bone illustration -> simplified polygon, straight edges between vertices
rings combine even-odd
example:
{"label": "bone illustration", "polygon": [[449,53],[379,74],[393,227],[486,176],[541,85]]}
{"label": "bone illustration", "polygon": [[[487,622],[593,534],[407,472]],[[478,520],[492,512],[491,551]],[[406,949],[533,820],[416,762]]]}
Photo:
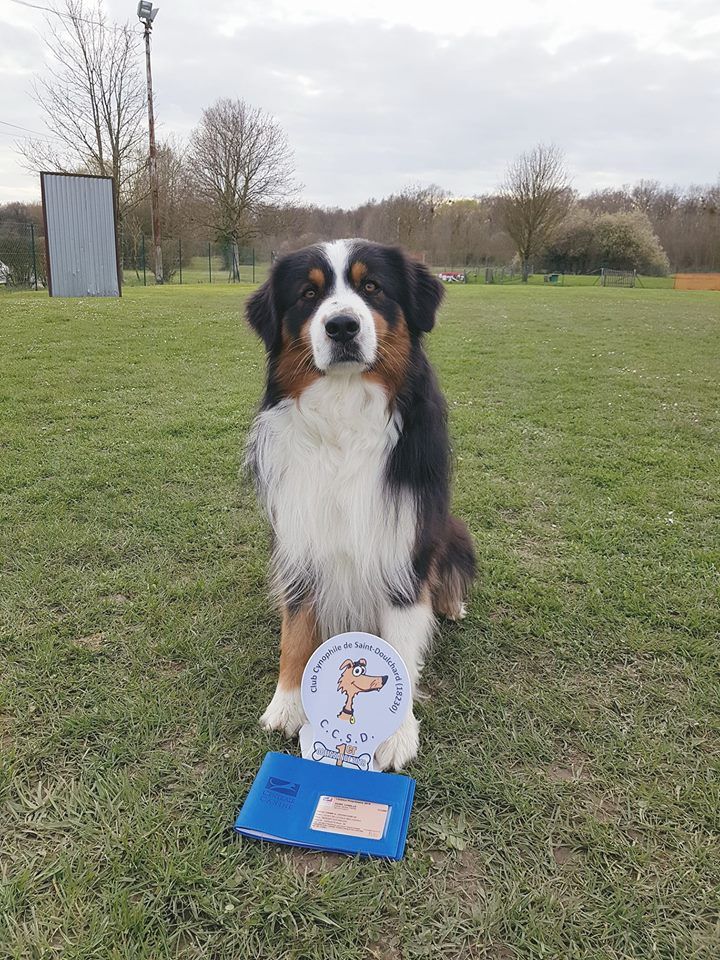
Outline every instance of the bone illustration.
{"label": "bone illustration", "polygon": [[318,761],[326,758],[336,760],[336,766],[341,766],[344,764],[349,764],[358,768],[364,771],[368,771],[371,758],[369,753],[362,754],[358,756],[354,756],[345,751],[346,744],[340,744],[337,749],[328,748],[321,741],[315,741],[313,745],[312,759]]}
{"label": "bone illustration", "polygon": [[388,679],[387,675],[383,676],[372,676],[366,674],[367,659],[361,658],[355,661],[347,659],[340,665],[340,676],[338,681],[337,690],[345,695],[345,704],[337,715],[339,719],[354,725],[355,721],[353,701],[358,694],[379,690],[384,687]]}

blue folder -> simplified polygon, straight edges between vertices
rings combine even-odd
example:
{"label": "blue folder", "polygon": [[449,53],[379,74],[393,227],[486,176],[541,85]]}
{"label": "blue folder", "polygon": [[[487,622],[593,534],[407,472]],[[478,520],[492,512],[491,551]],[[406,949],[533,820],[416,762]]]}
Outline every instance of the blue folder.
{"label": "blue folder", "polygon": [[235,830],[242,835],[313,849],[380,857],[397,860],[403,857],[409,820],[415,789],[415,781],[407,776],[353,770],[279,753],[271,752],[266,755],[235,823]]}

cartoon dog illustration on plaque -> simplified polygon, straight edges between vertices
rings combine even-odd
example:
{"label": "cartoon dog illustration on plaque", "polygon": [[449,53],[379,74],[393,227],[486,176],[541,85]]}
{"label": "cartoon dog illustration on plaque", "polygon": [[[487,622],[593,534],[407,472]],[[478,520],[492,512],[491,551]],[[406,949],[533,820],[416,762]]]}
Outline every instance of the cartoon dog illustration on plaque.
{"label": "cartoon dog illustration on plaque", "polygon": [[345,695],[345,703],[337,717],[351,724],[355,723],[353,700],[360,693],[383,689],[389,676],[371,676],[366,674],[366,668],[367,662],[365,658],[354,661],[347,659],[340,665],[340,677],[338,681],[337,690]]}

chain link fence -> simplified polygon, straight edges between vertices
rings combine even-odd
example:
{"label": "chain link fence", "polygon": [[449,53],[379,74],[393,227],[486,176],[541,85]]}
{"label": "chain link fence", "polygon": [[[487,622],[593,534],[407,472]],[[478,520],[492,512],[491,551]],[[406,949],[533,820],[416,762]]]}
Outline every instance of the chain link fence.
{"label": "chain link fence", "polygon": [[45,240],[40,230],[32,223],[3,219],[0,223],[0,289],[40,289],[46,286],[46,273]]}
{"label": "chain link fence", "polygon": [[[243,247],[231,244],[220,244],[198,239],[162,238],[162,254],[164,283],[173,284],[218,283],[256,283],[265,279],[271,258],[270,254],[259,254],[254,247]],[[125,286],[151,285],[155,283],[154,261],[155,253],[152,237],[143,233],[123,235],[121,246],[121,263],[123,274],[123,282]]]}
{"label": "chain link fence", "polygon": [[[164,281],[168,285],[216,283],[261,283],[266,279],[275,254],[268,249],[216,243],[200,239],[167,238],[162,241]],[[2,219],[0,223],[0,291],[19,289],[44,290],[47,284],[46,245],[43,229],[30,222]],[[120,250],[123,286],[155,285],[154,264],[154,249],[151,236],[142,233],[126,234],[121,239]],[[522,275],[517,265],[499,266],[491,264],[468,265],[459,270],[431,266],[432,272],[449,282],[462,282],[468,284],[513,284],[522,281]],[[549,274],[530,272],[529,284],[542,283],[564,286],[594,285],[600,283],[600,270],[591,275]],[[673,277],[636,277],[634,282],[643,287],[672,288]]]}
{"label": "chain link fence", "polygon": [[[266,279],[272,256],[269,251],[258,252],[255,248],[229,244],[220,244],[200,239],[164,238],[162,244],[164,283],[169,284],[232,283],[258,283]],[[0,223],[0,290],[21,289],[45,289],[47,282],[45,239],[42,230],[33,223],[4,219]],[[123,235],[120,244],[120,254],[123,286],[155,285],[154,248],[151,236],[140,233]]]}

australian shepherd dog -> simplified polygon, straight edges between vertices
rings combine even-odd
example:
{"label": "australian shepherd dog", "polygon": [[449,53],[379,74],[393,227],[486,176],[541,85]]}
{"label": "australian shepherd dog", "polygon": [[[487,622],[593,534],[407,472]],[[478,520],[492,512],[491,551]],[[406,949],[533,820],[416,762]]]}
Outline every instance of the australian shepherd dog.
{"label": "australian shepherd dog", "polygon": [[[475,575],[474,549],[466,526],[449,513],[450,463],[446,405],[423,347],[423,335],[432,329],[443,294],[441,283],[400,249],[359,240],[341,240],[293,252],[275,263],[269,279],[248,299],[248,322],[265,343],[268,381],[248,442],[248,463],[272,529],[272,566],[274,591],[282,611],[279,681],[261,721],[266,728],[294,735],[305,721],[298,689],[306,662],[318,644],[338,633],[355,629],[380,635],[401,653],[416,689],[437,614],[454,619],[464,616],[464,597]],[[418,723],[412,711],[394,736],[379,749],[376,758],[380,767],[400,769],[418,753]]]}

